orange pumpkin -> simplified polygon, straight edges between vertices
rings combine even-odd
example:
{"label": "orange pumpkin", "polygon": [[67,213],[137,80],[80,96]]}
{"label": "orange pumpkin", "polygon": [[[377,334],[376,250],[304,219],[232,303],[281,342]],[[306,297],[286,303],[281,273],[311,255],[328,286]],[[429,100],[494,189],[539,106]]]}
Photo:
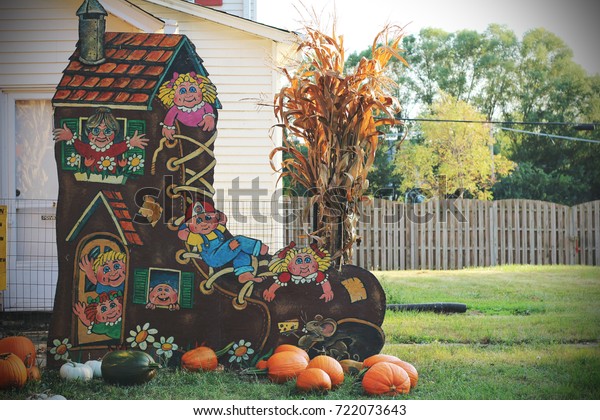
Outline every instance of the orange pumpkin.
{"label": "orange pumpkin", "polygon": [[36,351],[35,346],[31,340],[24,336],[9,336],[0,340],[0,353],[12,353],[20,358],[27,368],[35,365],[36,359]]}
{"label": "orange pumpkin", "polygon": [[363,377],[362,382],[362,386],[365,392],[370,395],[377,395],[394,396],[398,394],[404,394],[410,392],[410,379],[406,371],[393,363],[385,362],[379,362],[370,367]]}
{"label": "orange pumpkin", "polygon": [[263,359],[258,361],[255,367],[258,369],[267,369],[267,360],[266,360]]}
{"label": "orange pumpkin", "polygon": [[303,349],[297,346],[289,344],[282,344],[275,348],[274,353],[274,354],[279,352],[288,351],[293,351],[303,355],[307,362],[311,360],[307,352]]}
{"label": "orange pumpkin", "polygon": [[300,353],[295,351],[282,351],[273,354],[267,361],[268,376],[271,381],[275,383],[283,383],[289,380],[297,377],[299,373],[306,369],[308,363],[304,356]]}
{"label": "orange pumpkin", "polygon": [[318,391],[319,392],[325,392],[332,389],[332,382],[329,375],[324,370],[317,368],[307,368],[298,374],[296,382],[296,387],[299,391],[306,392]]}
{"label": "orange pumpkin", "polygon": [[27,381],[27,370],[22,360],[16,355],[12,353],[2,353],[0,356],[0,389],[19,388],[23,387]]}
{"label": "orange pumpkin", "polygon": [[332,387],[335,388],[342,384],[344,380],[344,373],[343,369],[341,365],[337,360],[332,357],[325,355],[319,355],[312,359],[308,364],[307,368],[317,368],[322,370],[328,374],[330,378]]}
{"label": "orange pumpkin", "polygon": [[31,366],[33,367],[27,368],[27,373],[28,381],[40,381],[41,379],[41,374],[40,369],[36,366]]}
{"label": "orange pumpkin", "polygon": [[369,368],[373,366],[375,364],[381,362],[396,362],[401,361],[398,357],[390,355],[384,354],[377,354],[366,358],[363,362],[363,367],[365,368]]}
{"label": "orange pumpkin", "polygon": [[202,370],[207,371],[211,371],[216,369],[218,365],[218,359],[215,351],[208,347],[201,346],[184,353],[181,359],[181,365],[182,369],[190,371],[197,371]]}
{"label": "orange pumpkin", "polygon": [[418,372],[414,366],[408,362],[402,360],[398,360],[400,361],[390,362],[404,369],[407,373],[410,379],[411,384],[411,388],[413,388],[417,385],[418,381]]}

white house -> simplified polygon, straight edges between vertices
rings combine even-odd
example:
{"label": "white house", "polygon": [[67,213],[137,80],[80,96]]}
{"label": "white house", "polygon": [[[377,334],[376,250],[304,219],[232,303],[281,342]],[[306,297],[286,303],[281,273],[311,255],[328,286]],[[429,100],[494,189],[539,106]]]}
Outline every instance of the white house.
{"label": "white house", "polygon": [[[52,136],[52,108],[50,100],[78,39],[78,18],[75,13],[83,0],[32,0],[2,1],[0,5],[0,203],[9,206],[8,287],[0,301],[0,310],[42,310],[51,308],[56,272],[56,253],[54,241],[54,206],[58,191]],[[274,146],[280,143],[280,132],[272,138],[271,128],[276,122],[271,108],[257,105],[259,99],[269,103],[281,87],[281,79],[275,64],[289,56],[293,40],[292,33],[256,22],[256,0],[99,0],[107,12],[106,31],[113,32],[176,33],[189,36],[217,88],[222,108],[219,114],[219,135],[215,149],[217,164],[215,175],[216,201],[223,199],[226,203],[241,192],[240,202],[249,201],[248,191],[259,191],[264,201],[275,194],[277,176],[271,168],[268,155]],[[281,245],[276,226],[268,225],[255,233],[256,237],[269,235],[272,248]]]}

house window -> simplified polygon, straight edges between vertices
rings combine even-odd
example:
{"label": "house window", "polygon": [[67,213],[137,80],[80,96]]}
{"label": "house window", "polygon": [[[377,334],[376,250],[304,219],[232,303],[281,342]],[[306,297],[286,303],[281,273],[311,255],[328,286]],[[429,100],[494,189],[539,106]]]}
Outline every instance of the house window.
{"label": "house window", "polygon": [[50,100],[15,100],[15,107],[15,181],[18,197],[22,199],[40,199],[55,200],[58,196],[58,180],[54,155],[54,143],[52,139],[52,106]]}

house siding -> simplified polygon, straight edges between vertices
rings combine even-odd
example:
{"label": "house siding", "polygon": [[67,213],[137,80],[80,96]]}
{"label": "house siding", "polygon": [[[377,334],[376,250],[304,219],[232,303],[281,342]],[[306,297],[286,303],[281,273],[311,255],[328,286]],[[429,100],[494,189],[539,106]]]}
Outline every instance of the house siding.
{"label": "house siding", "polygon": [[[248,19],[255,20],[256,18],[256,8],[255,6],[256,0],[223,0],[221,6],[207,6],[217,10],[222,11],[231,14]],[[195,0],[187,0],[191,3],[195,3]],[[203,2],[196,2],[197,4],[201,4]]]}
{"label": "house siding", "polygon": [[[275,71],[274,57],[285,56],[286,45],[232,26],[218,23],[142,0],[129,0],[135,5],[165,22],[176,21],[177,32],[190,38],[217,88],[222,107],[219,112],[218,137],[215,148],[216,165],[214,187],[226,201],[240,192],[256,189],[256,179],[261,189],[268,193],[261,195],[261,201],[273,195],[277,188],[278,175],[271,168],[268,155],[274,146],[281,143],[280,132],[271,139],[271,127],[276,123],[271,106],[259,106],[258,101],[269,103],[281,86],[279,74]],[[75,13],[82,0],[22,0],[0,4],[0,91],[53,91],[76,45],[78,37],[78,19]],[[142,32],[138,28],[109,13],[106,19],[106,30],[113,32]],[[252,1],[225,2],[221,10],[236,15],[235,7],[252,6]],[[250,200],[250,196],[241,196],[242,200]]]}
{"label": "house siding", "polygon": [[[78,20],[75,13],[82,0],[63,0],[50,2],[43,0],[20,0],[13,2],[3,2],[0,6],[0,90],[8,90],[34,86],[42,86],[55,87],[58,83],[68,59],[73,52],[78,38]],[[137,28],[110,14],[106,20],[107,31],[122,32],[140,32]]]}
{"label": "house siding", "polygon": [[[223,160],[224,166],[218,164],[215,176],[215,188],[227,191],[231,187],[233,179],[239,176],[242,181],[241,188],[249,188],[253,179],[258,176],[261,186],[272,192],[276,188],[274,175],[267,156],[274,145],[268,133],[275,122],[271,107],[259,107],[256,102],[261,98],[269,102],[278,88],[274,81],[272,57],[275,43],[267,39],[140,0],[133,0],[132,3],[161,19],[177,20],[179,33],[187,35],[195,45],[217,89],[223,108],[220,112],[219,133],[215,154],[219,160]],[[18,2],[2,3],[0,17],[0,89],[7,90],[38,86],[53,87],[57,85],[66,64],[76,45],[78,34],[78,20],[75,13],[82,0],[65,0],[48,2],[44,0],[23,0]],[[110,14],[107,18],[107,31],[140,32],[137,28]],[[224,1],[223,10],[232,11],[235,5],[242,7],[245,1]]]}
{"label": "house siding", "polygon": [[195,46],[213,82],[217,86],[218,96],[223,106],[219,112],[218,137],[215,148],[217,163],[215,170],[215,189],[221,190],[226,198],[237,191],[231,191],[234,179],[240,178],[240,189],[248,189],[252,187],[252,180],[258,177],[261,188],[269,190],[269,196],[275,192],[277,177],[270,165],[268,157],[274,145],[273,140],[269,136],[270,129],[276,123],[271,107],[261,107],[256,105],[259,98],[273,98],[276,87],[273,83],[274,64],[270,61],[273,54],[273,41],[239,30],[138,0],[133,0],[132,3],[142,7],[150,13],[164,20],[169,19],[177,20],[179,33],[187,35]]}

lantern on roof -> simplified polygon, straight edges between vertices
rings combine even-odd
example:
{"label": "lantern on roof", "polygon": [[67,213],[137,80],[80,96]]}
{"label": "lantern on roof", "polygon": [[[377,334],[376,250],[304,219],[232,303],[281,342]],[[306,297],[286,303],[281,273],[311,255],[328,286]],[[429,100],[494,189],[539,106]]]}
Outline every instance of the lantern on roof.
{"label": "lantern on roof", "polygon": [[97,0],[85,0],[76,13],[79,18],[79,34],[80,54],[79,61],[87,65],[96,65],[105,62],[104,51],[105,17],[108,13]]}

